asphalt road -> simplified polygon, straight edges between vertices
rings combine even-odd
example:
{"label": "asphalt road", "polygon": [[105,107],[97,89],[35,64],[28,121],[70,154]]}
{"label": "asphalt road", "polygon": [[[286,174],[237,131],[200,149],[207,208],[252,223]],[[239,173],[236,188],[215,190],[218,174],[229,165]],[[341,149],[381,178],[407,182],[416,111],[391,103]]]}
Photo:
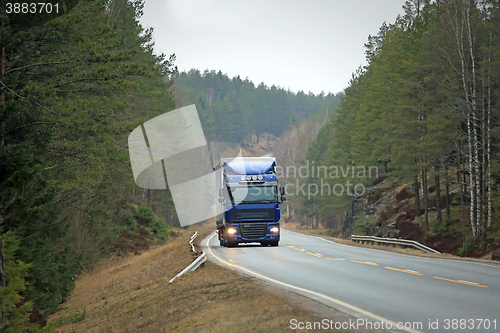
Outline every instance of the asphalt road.
{"label": "asphalt road", "polygon": [[264,280],[308,297],[358,318],[357,322],[341,323],[322,323],[323,328],[332,327],[354,329],[378,328],[391,332],[500,332],[500,265],[414,256],[344,245],[321,238],[282,230],[280,247],[262,247],[258,244],[242,244],[235,248],[220,247],[215,232],[201,243],[210,260]]}

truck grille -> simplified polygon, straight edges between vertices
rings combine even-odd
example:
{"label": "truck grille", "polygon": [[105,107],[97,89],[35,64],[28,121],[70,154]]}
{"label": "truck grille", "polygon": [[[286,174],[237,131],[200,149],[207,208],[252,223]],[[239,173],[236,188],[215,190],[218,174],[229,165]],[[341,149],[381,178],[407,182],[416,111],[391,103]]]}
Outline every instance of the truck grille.
{"label": "truck grille", "polygon": [[240,232],[243,238],[252,239],[257,239],[262,238],[266,236],[267,228],[267,223],[241,223],[239,224],[240,228]]}
{"label": "truck grille", "polygon": [[269,209],[258,209],[260,210],[252,209],[233,209],[231,212],[232,221],[270,221],[274,220],[274,208]]}

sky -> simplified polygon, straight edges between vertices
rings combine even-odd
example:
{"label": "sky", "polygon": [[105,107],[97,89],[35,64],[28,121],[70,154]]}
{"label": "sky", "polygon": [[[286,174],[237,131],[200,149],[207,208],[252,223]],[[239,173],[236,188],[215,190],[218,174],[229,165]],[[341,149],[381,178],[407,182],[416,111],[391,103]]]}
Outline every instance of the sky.
{"label": "sky", "polygon": [[361,66],[367,65],[364,45],[370,35],[376,35],[383,22],[394,23],[398,14],[403,14],[402,6],[406,0],[145,0],[144,14],[140,21],[145,28],[154,27],[155,53],[176,54],[179,72],[192,69],[221,71],[231,78],[239,75],[243,79],[247,78],[257,85],[263,82],[268,86],[275,85],[294,92],[337,93],[347,88],[354,72]]}

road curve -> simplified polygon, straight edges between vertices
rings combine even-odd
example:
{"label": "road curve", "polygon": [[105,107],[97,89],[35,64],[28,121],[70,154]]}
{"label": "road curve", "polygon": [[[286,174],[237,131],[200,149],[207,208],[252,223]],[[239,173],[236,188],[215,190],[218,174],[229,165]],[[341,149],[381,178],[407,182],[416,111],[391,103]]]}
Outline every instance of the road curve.
{"label": "road curve", "polygon": [[[359,319],[357,323],[350,322],[348,329],[365,328],[381,328],[389,332],[500,332],[500,265],[463,261],[422,257],[344,245],[323,238],[282,230],[280,247],[263,247],[258,244],[247,244],[232,248],[221,248],[214,232],[201,243],[210,260],[264,280],[308,297]],[[335,323],[340,326],[349,323]]]}

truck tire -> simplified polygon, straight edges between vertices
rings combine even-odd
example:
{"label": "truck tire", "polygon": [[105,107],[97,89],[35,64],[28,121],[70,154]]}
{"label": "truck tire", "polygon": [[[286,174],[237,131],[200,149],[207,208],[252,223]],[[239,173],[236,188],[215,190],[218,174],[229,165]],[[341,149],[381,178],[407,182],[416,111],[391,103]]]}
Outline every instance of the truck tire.
{"label": "truck tire", "polygon": [[267,242],[260,242],[261,245],[265,247],[269,245],[269,243]]}
{"label": "truck tire", "polygon": [[238,243],[236,242],[227,242],[227,247],[236,247]]}
{"label": "truck tire", "polygon": [[278,246],[279,245],[279,241],[271,241],[270,244],[270,246]]}
{"label": "truck tire", "polygon": [[220,240],[219,238],[220,246],[224,246],[224,242],[221,238]]}

